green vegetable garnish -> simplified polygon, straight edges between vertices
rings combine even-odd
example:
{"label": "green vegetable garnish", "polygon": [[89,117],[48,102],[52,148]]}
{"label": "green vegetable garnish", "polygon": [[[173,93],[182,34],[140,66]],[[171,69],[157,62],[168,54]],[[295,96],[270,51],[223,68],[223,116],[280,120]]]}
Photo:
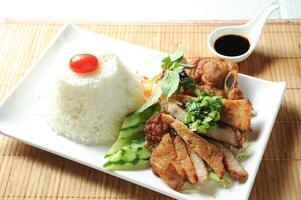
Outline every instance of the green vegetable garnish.
{"label": "green vegetable garnish", "polygon": [[201,93],[201,91],[199,87],[191,77],[187,76],[182,78],[181,77],[180,84],[185,86],[191,89],[196,96],[199,96]]}
{"label": "green vegetable garnish", "polygon": [[208,170],[208,174],[211,180],[215,181],[221,184],[223,184],[221,185],[225,188],[227,188],[231,187],[232,183],[232,180],[229,173],[227,172],[225,172],[224,176],[221,178],[219,178],[215,172],[213,171],[215,170],[209,169],[210,170],[206,169]]}
{"label": "green vegetable garnish", "polygon": [[225,144],[225,145],[231,152],[236,158],[236,159],[240,161],[240,162],[246,160],[249,156],[249,154],[250,144],[246,143],[243,143],[242,147],[238,149],[239,148],[234,147],[234,146],[229,144]]}
{"label": "green vegetable garnish", "polygon": [[137,169],[146,167],[149,164],[150,150],[144,146],[145,141],[144,140],[144,126],[146,122],[156,111],[160,110],[160,104],[156,104],[139,113],[133,113],[129,115],[124,119],[121,130],[119,134],[118,138],[112,146],[108,153],[105,156],[109,161],[102,166],[108,169]]}
{"label": "green vegetable garnish", "polygon": [[155,104],[147,109],[140,113],[133,113],[127,116],[124,120],[122,126],[122,128],[119,134],[118,138],[112,146],[108,153],[107,153],[105,157],[109,157],[118,151],[124,146],[128,144],[133,140],[138,139],[143,139],[144,137],[144,131],[143,133],[144,126],[146,122],[156,111],[160,110],[160,106],[159,104]]}
{"label": "green vegetable garnish", "polygon": [[177,71],[173,71],[167,70],[162,80],[161,86],[161,90],[162,90],[165,97],[169,97],[177,90],[179,83],[180,80],[179,75]]}
{"label": "green vegetable garnish", "polygon": [[167,98],[171,96],[174,92],[179,91],[181,85],[184,85],[192,89],[195,94],[197,95],[201,94],[198,86],[194,81],[193,79],[187,76],[183,77],[180,76],[181,73],[183,73],[185,68],[189,68],[192,67],[192,66],[183,62],[184,55],[184,51],[182,46],[179,46],[175,53],[166,57],[162,59],[161,63],[161,67],[164,73],[164,77],[162,79],[161,85],[158,87],[152,95],[145,103],[137,112],[142,112],[146,109],[152,105],[159,99],[162,94]]}
{"label": "green vegetable garnish", "polygon": [[206,133],[209,129],[218,127],[217,126],[217,122],[220,118],[220,114],[222,107],[222,101],[221,97],[217,96],[212,96],[207,93],[208,92],[202,91],[199,96],[193,100],[188,101],[186,104],[186,108],[187,114],[184,121],[192,131],[196,131],[198,133]]}
{"label": "green vegetable garnish", "polygon": [[128,144],[124,146],[119,150],[109,157],[108,162],[107,162],[102,166],[107,169],[120,170],[131,170],[136,169],[145,168],[149,166],[149,159],[151,155],[151,153],[150,149],[145,147],[145,142],[142,138],[142,140],[133,140]]}
{"label": "green vegetable garnish", "polygon": [[152,95],[144,104],[137,112],[137,113],[141,113],[144,112],[144,111],[155,103],[156,103],[156,102],[160,97],[162,93],[162,91],[160,87],[158,87],[154,93]]}

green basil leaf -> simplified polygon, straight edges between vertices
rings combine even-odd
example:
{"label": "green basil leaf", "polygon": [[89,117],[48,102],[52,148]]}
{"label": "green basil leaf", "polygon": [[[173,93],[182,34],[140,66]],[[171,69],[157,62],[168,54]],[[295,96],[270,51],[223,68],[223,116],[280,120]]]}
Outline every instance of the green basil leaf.
{"label": "green basil leaf", "polygon": [[174,70],[180,67],[180,64],[177,62],[172,62],[171,66],[169,68],[170,70]]}
{"label": "green basil leaf", "polygon": [[179,46],[174,54],[170,55],[170,58],[172,62],[177,61],[179,61],[182,57],[183,59],[184,51],[183,46]]}
{"label": "green basil leaf", "polygon": [[179,75],[176,71],[167,71],[164,76],[162,80],[161,86],[161,90],[162,90],[164,95],[167,97],[169,97],[177,90],[179,83],[180,80]]}
{"label": "green basil leaf", "polygon": [[195,82],[191,77],[187,76],[183,78],[182,78],[180,82],[183,85],[191,89],[192,89],[193,93],[198,96],[202,93],[201,92],[198,85]]}
{"label": "green basil leaf", "polygon": [[161,67],[163,71],[165,71],[169,69],[172,64],[171,60],[169,56],[168,56],[164,58],[163,58],[161,62]]}
{"label": "green basil leaf", "polygon": [[184,67],[183,67],[180,65],[176,67],[173,71],[178,72],[176,73],[181,73],[184,69]]}
{"label": "green basil leaf", "polygon": [[137,112],[137,113],[141,113],[142,112],[154,104],[160,97],[162,93],[161,87],[158,87],[154,93],[152,95],[144,104]]}
{"label": "green basil leaf", "polygon": [[194,67],[195,65],[188,64],[184,63],[180,63],[180,64],[183,68],[188,69]]}

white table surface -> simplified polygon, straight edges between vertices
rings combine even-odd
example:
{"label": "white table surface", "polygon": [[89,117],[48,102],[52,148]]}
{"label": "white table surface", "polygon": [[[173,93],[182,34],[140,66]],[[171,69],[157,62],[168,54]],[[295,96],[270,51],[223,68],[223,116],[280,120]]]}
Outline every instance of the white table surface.
{"label": "white table surface", "polygon": [[[253,17],[261,6],[270,0],[84,0],[0,0],[0,19],[7,18],[21,18],[57,20],[59,19],[68,20],[103,20],[116,21],[163,20],[202,20],[223,19],[227,20],[234,19],[249,19]],[[273,14],[272,18],[277,19],[301,19],[301,0],[271,0],[279,3],[280,9]]]}

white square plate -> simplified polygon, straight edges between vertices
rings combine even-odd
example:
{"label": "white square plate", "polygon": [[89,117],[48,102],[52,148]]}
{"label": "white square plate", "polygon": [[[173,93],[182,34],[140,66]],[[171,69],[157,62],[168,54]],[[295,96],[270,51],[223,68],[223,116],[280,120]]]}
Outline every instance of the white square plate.
{"label": "white square plate", "polygon": [[109,171],[102,168],[102,166],[105,162],[104,156],[111,146],[88,146],[79,144],[61,136],[55,134],[42,119],[36,116],[35,107],[35,96],[39,86],[44,84],[48,77],[53,73],[55,61],[59,58],[58,52],[62,50],[66,45],[73,45],[97,46],[110,49],[118,55],[124,64],[131,67],[136,70],[141,74],[147,75],[151,75],[160,71],[160,63],[162,58],[165,54],[160,52],[131,44],[104,36],[89,32],[69,24],[64,27],[53,41],[18,84],[15,88],[5,99],[1,105],[0,110],[0,130],[3,134],[44,150],[83,164],[153,190],[178,199],[247,199],[249,195],[268,140],[277,114],[286,85],[284,82],[272,82],[263,80],[240,74],[239,77],[239,84],[246,96],[250,99],[257,114],[252,120],[252,127],[254,131],[251,136],[251,157],[242,163],[249,174],[249,178],[246,183],[240,184],[236,180],[230,189],[224,189],[216,185],[208,187],[201,193],[180,193],[175,191],[170,188],[159,178],[154,175],[150,169],[134,171]]}

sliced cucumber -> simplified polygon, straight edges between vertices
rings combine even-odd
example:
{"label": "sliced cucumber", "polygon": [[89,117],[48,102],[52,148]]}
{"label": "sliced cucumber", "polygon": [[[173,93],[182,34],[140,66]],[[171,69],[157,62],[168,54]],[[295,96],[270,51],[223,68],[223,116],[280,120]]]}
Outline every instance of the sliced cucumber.
{"label": "sliced cucumber", "polygon": [[155,112],[161,109],[159,104],[155,104],[155,105],[150,107],[141,113],[133,113],[126,117],[123,122],[122,126],[122,130],[123,129],[130,127],[136,126],[142,123],[145,123],[153,114]]}
{"label": "sliced cucumber", "polygon": [[116,152],[109,157],[107,162],[103,165],[104,168],[109,169],[117,169],[121,170],[132,169],[138,169],[147,167],[149,164],[149,160],[151,153],[150,149],[149,149],[144,146],[146,141],[142,140],[132,140],[130,144],[126,145]]}
{"label": "sliced cucumber", "polygon": [[149,166],[149,160],[151,152],[148,148],[144,147],[145,143],[144,138],[144,126],[146,122],[156,111],[160,110],[160,104],[155,104],[147,109],[140,113],[133,113],[125,118],[118,138],[109,151],[105,156],[108,160],[108,162],[104,164],[104,167],[108,169],[136,169],[143,168]]}
{"label": "sliced cucumber", "polygon": [[114,143],[109,151],[106,155],[106,157],[107,157],[113,154],[119,150],[124,146],[128,144],[133,140],[142,139],[144,138],[144,134],[143,130],[144,128],[144,124],[141,124],[137,127],[130,127],[126,129],[121,131],[119,136],[115,143]]}
{"label": "sliced cucumber", "polygon": [[141,133],[141,131],[143,135],[144,125],[145,124],[140,124],[137,126],[131,127],[124,129],[122,129],[117,140],[121,139],[130,138],[137,136],[137,133]]}

